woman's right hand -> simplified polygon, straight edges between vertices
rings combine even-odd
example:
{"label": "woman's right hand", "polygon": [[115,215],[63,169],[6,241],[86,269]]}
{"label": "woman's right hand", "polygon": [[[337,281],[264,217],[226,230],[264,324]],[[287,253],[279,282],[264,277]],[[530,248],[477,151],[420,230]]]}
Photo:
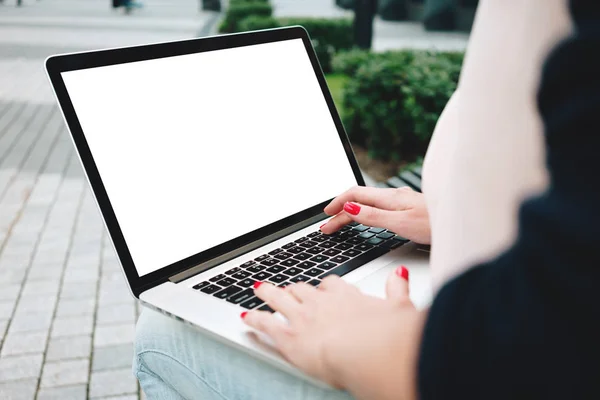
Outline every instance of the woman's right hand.
{"label": "woman's right hand", "polygon": [[321,231],[326,234],[331,234],[352,221],[369,226],[387,229],[401,236],[421,244],[431,244],[431,231],[429,221],[429,216],[423,194],[414,191],[407,187],[395,189],[364,187],[357,186],[337,197],[324,209],[325,213],[334,217],[321,227]]}

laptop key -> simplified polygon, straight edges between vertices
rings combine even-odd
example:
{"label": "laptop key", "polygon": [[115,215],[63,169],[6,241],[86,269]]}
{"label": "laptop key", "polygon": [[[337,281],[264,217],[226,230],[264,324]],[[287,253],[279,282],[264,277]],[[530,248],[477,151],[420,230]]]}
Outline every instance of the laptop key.
{"label": "laptop key", "polygon": [[317,255],[313,257],[310,260],[314,262],[319,263],[327,260],[328,258],[328,257],[321,255]]}
{"label": "laptop key", "polygon": [[230,286],[226,288],[213,294],[213,296],[214,296],[221,299],[225,299],[243,290],[241,288],[237,286]]}
{"label": "laptop key", "polygon": [[279,253],[283,252],[283,249],[279,248],[274,250],[273,250],[268,253],[270,255],[275,255]]}
{"label": "laptop key", "polygon": [[246,288],[252,286],[256,281],[250,278],[247,278],[237,283],[238,285]]}
{"label": "laptop key", "polygon": [[264,254],[260,256],[255,259],[255,261],[260,262],[269,258],[269,255],[268,254]]}
{"label": "laptop key", "polygon": [[346,243],[341,243],[334,248],[344,251],[342,250],[347,250],[353,247],[352,244]]}
{"label": "laptop key", "polygon": [[235,267],[231,269],[224,273],[227,275],[231,275],[236,273],[242,270],[238,267]]}
{"label": "laptop key", "polygon": [[283,271],[287,268],[280,265],[275,265],[265,270],[268,272],[274,273],[278,273]]}
{"label": "laptop key", "polygon": [[316,287],[317,286],[321,283],[321,281],[317,279],[314,279],[307,282],[307,283],[311,285]]}
{"label": "laptop key", "polygon": [[243,291],[235,294],[225,299],[229,302],[234,304],[238,304],[245,301],[250,299],[250,298],[254,297],[254,290],[252,289],[247,289]]}
{"label": "laptop key", "polygon": [[340,236],[329,239],[333,242],[338,243],[342,243],[346,241],[347,239],[348,238],[341,236]]}
{"label": "laptop key", "polygon": [[371,245],[377,245],[383,242],[385,240],[375,237],[374,237],[365,242]]}
{"label": "laptop key", "polygon": [[377,234],[377,236],[375,237],[386,240],[393,237],[394,235],[393,233],[387,232],[382,232],[384,233]]}
{"label": "laptop key", "polygon": [[339,255],[337,256],[332,258],[330,261],[336,263],[343,263],[349,260],[351,258],[344,256]]}
{"label": "laptop key", "polygon": [[262,265],[271,266],[275,265],[279,263],[279,260],[277,260],[273,258],[270,258],[260,262]]}
{"label": "laptop key", "polygon": [[353,257],[357,256],[362,253],[362,251],[354,249],[350,249],[346,251],[341,254],[349,257]]}
{"label": "laptop key", "polygon": [[401,246],[406,243],[403,241],[398,240],[394,239],[392,239],[387,241],[386,241],[379,246],[380,247],[390,249],[394,249]]}
{"label": "laptop key", "polygon": [[303,272],[303,270],[302,269],[291,267],[293,268],[288,268],[287,270],[283,271],[283,274],[285,274],[289,276],[294,276],[299,274]]}
{"label": "laptop key", "polygon": [[322,254],[329,257],[335,256],[341,253],[343,251],[339,250],[333,249],[329,249],[325,251]]}
{"label": "laptop key", "polygon": [[305,269],[313,267],[317,264],[316,263],[309,261],[305,261],[295,266],[298,268]]}
{"label": "laptop key", "polygon": [[362,251],[366,251],[372,249],[370,248],[374,247],[365,243],[363,243],[356,246],[355,245],[355,249]]}
{"label": "laptop key", "polygon": [[209,285],[210,283],[207,281],[205,281],[193,286],[193,289],[198,290],[203,288],[204,287]]}
{"label": "laptop key", "polygon": [[302,261],[309,259],[313,255],[306,253],[300,253],[298,254],[293,256],[294,259]]}
{"label": "laptop key", "polygon": [[330,248],[334,247],[338,244],[336,243],[331,241],[327,241],[327,242],[320,243],[319,246],[327,249]]}
{"label": "laptop key", "polygon": [[317,268],[312,268],[312,269],[305,271],[304,274],[309,276],[314,277],[318,276],[325,272],[325,271],[322,270]]}
{"label": "laptop key", "polygon": [[241,271],[237,273],[233,275],[232,274],[232,278],[234,278],[238,280],[241,280],[246,278],[252,275],[250,274],[252,273],[245,271]]}
{"label": "laptop key", "polygon": [[370,250],[353,259],[350,260],[325,273],[318,278],[322,279],[326,277],[326,276],[333,275],[343,276],[350,272],[387,253],[389,250],[385,248],[381,247],[375,247]]}
{"label": "laptop key", "polygon": [[319,243],[318,242],[308,240],[310,241],[306,241],[300,244],[300,246],[306,248],[310,248],[315,246]]}
{"label": "laptop key", "polygon": [[214,282],[216,282],[226,277],[224,274],[221,274],[217,275],[209,279],[209,281]]}
{"label": "laptop key", "polygon": [[247,271],[251,272],[252,273],[257,273],[265,269],[267,267],[263,265],[255,265],[248,268],[247,267]]}
{"label": "laptop key", "polygon": [[266,311],[272,313],[276,312],[271,307],[266,304],[262,306],[257,309],[261,311]]}
{"label": "laptop key", "polygon": [[281,260],[284,260],[293,256],[293,254],[288,252],[282,252],[280,253],[275,255],[274,257]]}
{"label": "laptop key", "polygon": [[320,232],[316,231],[318,232],[313,232],[307,235],[308,238],[312,238],[320,235]]}
{"label": "laptop key", "polygon": [[200,291],[204,293],[211,294],[216,292],[222,289],[222,288],[216,285],[211,284],[201,289]]}
{"label": "laptop key", "polygon": [[281,283],[285,281],[290,277],[285,275],[280,274],[276,274],[278,275],[275,275],[270,278],[269,277],[269,281],[273,282],[277,284]]}
{"label": "laptop key", "polygon": [[251,266],[257,263],[253,260],[249,260],[251,261],[248,261],[240,265],[241,268],[246,268]]}
{"label": "laptop key", "polygon": [[306,241],[309,240],[307,237],[303,237],[295,241],[297,243],[301,243]]}
{"label": "laptop key", "polygon": [[225,287],[229,286],[237,282],[236,281],[236,280],[229,277],[227,277],[216,282],[216,284],[220,286]]}
{"label": "laptop key", "polygon": [[376,235],[373,233],[368,232],[364,232],[357,236],[362,239],[369,239]]}
{"label": "laptop key", "polygon": [[347,226],[352,227],[358,226],[360,224],[358,223],[353,221],[349,223],[348,222]]}
{"label": "laptop key", "polygon": [[295,254],[299,254],[305,251],[306,249],[299,246],[296,246],[287,250],[290,253]]}
{"label": "laptop key", "polygon": [[381,233],[385,231],[385,229],[381,228],[372,228],[368,230],[369,232],[377,234]]}
{"label": "laptop key", "polygon": [[287,282],[284,282],[278,285],[278,287],[284,288],[292,284],[293,283],[289,281],[285,281]]}
{"label": "laptop key", "polygon": [[314,255],[318,254],[325,250],[325,249],[318,246],[313,247],[308,249],[306,249],[306,253],[308,253]]}
{"label": "laptop key", "polygon": [[353,238],[346,240],[346,243],[352,244],[357,245],[355,244],[360,244],[364,241],[363,240],[356,237],[357,238]]}
{"label": "laptop key", "polygon": [[240,306],[245,308],[248,309],[252,309],[264,303],[262,301],[256,297],[252,297],[252,298],[240,304]]}
{"label": "laptop key", "polygon": [[272,274],[268,273],[263,271],[252,276],[252,278],[259,281],[263,281],[266,280],[272,276]]}
{"label": "laptop key", "polygon": [[405,243],[410,241],[408,240],[410,239],[407,239],[398,235],[397,234],[394,238],[395,240],[399,240],[405,242]]}
{"label": "laptop key", "polygon": [[281,265],[288,267],[291,267],[299,263],[300,262],[299,260],[291,259],[286,259],[288,260],[281,261],[280,264]]}
{"label": "laptop key", "polygon": [[324,235],[320,234],[322,235],[312,237],[311,240],[319,242],[323,242],[328,240],[328,238]]}
{"label": "laptop key", "polygon": [[296,243],[292,242],[288,243],[282,246],[283,247],[281,248],[286,250],[295,246],[296,246]]}
{"label": "laptop key", "polygon": [[354,230],[360,232],[364,232],[368,230],[369,228],[368,226],[362,225],[357,225],[353,227]]}
{"label": "laptop key", "polygon": [[290,279],[290,282],[294,283],[301,282],[306,282],[310,280],[310,278],[304,275],[298,275]]}
{"label": "laptop key", "polygon": [[329,262],[325,262],[319,265],[318,264],[318,268],[325,270],[328,270],[333,268],[337,266],[337,264],[327,261]]}

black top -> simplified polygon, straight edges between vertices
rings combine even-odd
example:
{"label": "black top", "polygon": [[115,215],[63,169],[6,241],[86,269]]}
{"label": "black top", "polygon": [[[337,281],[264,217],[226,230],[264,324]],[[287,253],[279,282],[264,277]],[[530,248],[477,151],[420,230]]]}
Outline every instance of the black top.
{"label": "black top", "polygon": [[434,300],[425,328],[420,356],[418,385],[421,399],[600,399],[600,91],[600,0],[571,0],[571,11],[576,27],[574,35],[560,44],[551,54],[544,68],[538,103],[545,125],[548,164],[552,183],[546,193],[523,204],[520,212],[518,240],[511,249],[494,261],[470,270],[447,284]]}

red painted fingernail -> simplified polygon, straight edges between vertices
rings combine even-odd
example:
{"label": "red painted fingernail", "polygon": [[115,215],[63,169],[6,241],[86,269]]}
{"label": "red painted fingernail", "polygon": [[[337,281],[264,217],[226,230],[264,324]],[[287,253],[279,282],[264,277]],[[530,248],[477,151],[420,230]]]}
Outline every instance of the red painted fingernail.
{"label": "red painted fingernail", "polygon": [[344,210],[350,214],[353,215],[358,215],[361,209],[362,208],[358,205],[354,203],[346,202],[344,205]]}
{"label": "red painted fingernail", "polygon": [[256,289],[264,282],[258,281],[256,281],[253,286],[254,288],[255,289]]}
{"label": "red painted fingernail", "polygon": [[396,269],[396,274],[407,281],[409,280],[409,271],[405,266],[401,266]]}
{"label": "red painted fingernail", "polygon": [[246,311],[242,312],[240,316],[241,316],[242,319],[244,319],[248,313],[249,312]]}
{"label": "red painted fingernail", "polygon": [[324,224],[319,227],[319,229],[322,229],[327,223]]}

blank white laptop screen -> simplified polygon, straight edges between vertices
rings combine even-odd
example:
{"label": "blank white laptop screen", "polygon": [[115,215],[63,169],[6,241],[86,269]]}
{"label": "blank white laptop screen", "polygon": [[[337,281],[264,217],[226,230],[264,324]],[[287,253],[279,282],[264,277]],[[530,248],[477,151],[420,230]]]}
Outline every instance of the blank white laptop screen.
{"label": "blank white laptop screen", "polygon": [[61,74],[139,275],[144,275],[313,206],[337,195],[357,183],[301,38],[279,42],[74,71]]}

